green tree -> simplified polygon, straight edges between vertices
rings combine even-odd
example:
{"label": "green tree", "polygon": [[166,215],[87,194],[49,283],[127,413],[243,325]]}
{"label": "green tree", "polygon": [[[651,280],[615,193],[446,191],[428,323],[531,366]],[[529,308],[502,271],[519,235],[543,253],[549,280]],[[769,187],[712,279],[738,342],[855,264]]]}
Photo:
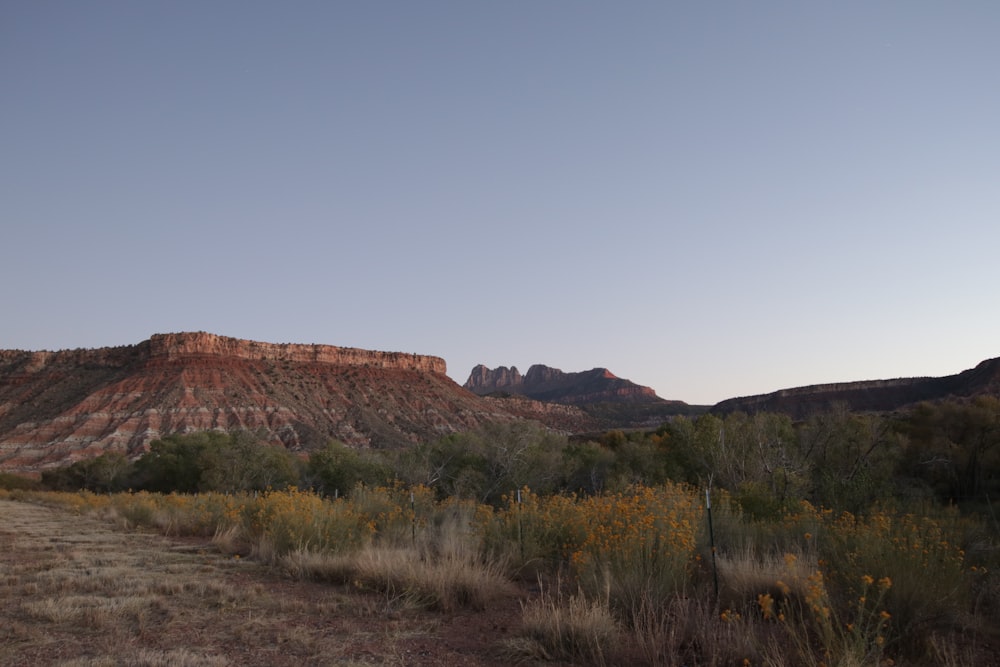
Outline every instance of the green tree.
{"label": "green tree", "polygon": [[728,484],[730,462],[726,459],[727,448],[723,420],[713,414],[703,414],[692,420],[686,417],[675,418],[668,424],[668,455],[674,459],[674,463],[683,473],[683,481],[694,484],[703,485],[711,484],[724,486]]}
{"label": "green tree", "polygon": [[616,459],[615,453],[607,447],[597,442],[588,441],[570,443],[563,451],[564,478],[563,485],[568,491],[587,494],[596,494],[607,490],[614,470]]}
{"label": "green tree", "polygon": [[323,448],[312,453],[309,457],[306,469],[306,476],[309,484],[318,491],[328,496],[349,494],[358,484],[373,486],[387,483],[393,476],[392,472],[386,464],[378,459],[370,452],[360,452],[336,441],[331,441]]}
{"label": "green tree", "polygon": [[747,513],[760,518],[777,515],[795,499],[800,498],[807,487],[809,476],[809,466],[801,451],[799,440],[789,416],[770,413],[756,413],[752,415],[738,412],[721,417],[706,413],[692,421],[684,417],[675,418],[666,426],[664,436],[668,462],[665,472],[677,479],[695,484],[716,486],[729,490]]}
{"label": "green tree", "polygon": [[123,491],[129,487],[134,473],[133,465],[122,452],[107,452],[97,457],[76,462],[68,466],[53,470],[47,470],[42,473],[42,485],[50,489],[68,491],[85,489],[100,493]]}
{"label": "green tree", "polygon": [[883,415],[851,413],[845,406],[835,406],[831,411],[812,415],[800,429],[801,449],[810,466],[811,474],[811,498],[815,503],[835,509],[859,513],[864,512],[875,502],[891,498],[893,494],[894,470],[902,450],[901,439],[892,429],[890,420]]}
{"label": "green tree", "polygon": [[906,457],[900,462],[899,471],[901,475],[930,489],[939,500],[986,509],[1000,497],[1000,398],[989,396],[979,396],[970,401],[952,401],[935,404],[925,403],[919,405],[899,420],[898,430],[905,438]]}
{"label": "green tree", "polygon": [[798,437],[788,416],[780,414],[762,412],[751,415],[735,413],[726,416],[723,425],[724,448],[720,452],[724,462],[722,468],[727,474],[721,479],[745,511],[757,518],[773,518],[779,516],[795,499],[801,499],[808,486],[809,466],[801,452]]}
{"label": "green tree", "polygon": [[212,446],[218,446],[227,435],[220,432],[199,432],[190,434],[174,434],[151,442],[149,451],[139,458],[136,463],[137,485],[147,490],[166,493],[174,491],[181,493],[193,493],[200,490],[204,462],[202,456],[205,450]]}
{"label": "green tree", "polygon": [[530,421],[488,424],[474,431],[450,435],[435,442],[414,447],[401,454],[398,463],[398,472],[402,480],[412,484],[423,484],[435,489],[440,497],[454,496],[477,499],[482,502],[499,503],[503,495],[525,485],[540,493],[553,490],[560,479],[562,450],[566,445],[565,437],[554,434]]}
{"label": "green tree", "polygon": [[151,442],[149,451],[136,462],[136,477],[138,486],[153,491],[191,493],[201,491],[226,491],[263,490],[267,488],[283,488],[296,482],[298,478],[292,456],[281,447],[266,443],[259,436],[245,432],[226,433],[214,431],[186,434],[176,434]]}
{"label": "green tree", "polygon": [[200,458],[202,469],[199,490],[228,492],[273,489],[282,489],[295,484],[299,478],[292,455],[282,447],[268,444],[261,435],[239,430],[211,444],[202,451]]}

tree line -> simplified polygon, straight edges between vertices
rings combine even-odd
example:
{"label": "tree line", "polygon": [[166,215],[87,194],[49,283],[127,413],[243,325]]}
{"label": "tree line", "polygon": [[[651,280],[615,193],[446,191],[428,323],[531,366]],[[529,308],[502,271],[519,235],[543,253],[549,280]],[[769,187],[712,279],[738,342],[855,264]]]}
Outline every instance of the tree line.
{"label": "tree line", "polygon": [[856,413],[837,406],[799,422],[777,413],[679,416],[652,431],[613,431],[587,437],[566,437],[529,422],[496,424],[400,450],[356,449],[334,441],[302,458],[264,441],[262,434],[210,432],[172,435],[152,442],[149,451],[133,462],[115,452],[42,473],[42,485],[57,490],[192,492],[308,488],[327,495],[348,495],[359,483],[370,486],[395,483],[429,486],[441,497],[458,496],[495,504],[514,489],[527,487],[538,493],[596,494],[622,490],[634,484],[655,485],[670,481],[726,489],[749,516],[774,517],[804,498],[823,507],[859,513],[876,504],[935,501],[989,514],[1000,497],[1000,398],[984,396],[970,400],[920,404],[911,409],[890,414]]}

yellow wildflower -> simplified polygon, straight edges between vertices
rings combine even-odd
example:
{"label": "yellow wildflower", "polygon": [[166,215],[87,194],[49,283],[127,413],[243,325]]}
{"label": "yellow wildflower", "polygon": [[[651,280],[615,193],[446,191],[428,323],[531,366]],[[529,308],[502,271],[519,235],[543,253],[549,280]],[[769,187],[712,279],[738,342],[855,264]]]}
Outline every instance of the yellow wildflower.
{"label": "yellow wildflower", "polygon": [[774,610],[774,601],[771,595],[766,593],[764,594],[758,594],[757,600],[765,619],[769,619],[773,616]]}

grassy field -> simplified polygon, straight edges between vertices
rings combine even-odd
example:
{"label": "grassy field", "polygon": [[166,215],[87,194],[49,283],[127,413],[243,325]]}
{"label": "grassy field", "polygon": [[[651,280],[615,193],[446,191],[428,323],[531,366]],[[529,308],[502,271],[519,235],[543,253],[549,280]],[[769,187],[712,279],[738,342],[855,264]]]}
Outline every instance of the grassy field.
{"label": "grassy field", "polygon": [[101,518],[31,503],[0,499],[0,665],[19,665],[212,667],[223,665],[508,665],[496,646],[511,622],[519,620],[520,606],[514,597],[499,599],[489,611],[448,613],[424,609],[403,598],[349,586],[296,580],[280,570],[236,553],[224,553],[208,538],[173,538],[127,529],[109,511]]}

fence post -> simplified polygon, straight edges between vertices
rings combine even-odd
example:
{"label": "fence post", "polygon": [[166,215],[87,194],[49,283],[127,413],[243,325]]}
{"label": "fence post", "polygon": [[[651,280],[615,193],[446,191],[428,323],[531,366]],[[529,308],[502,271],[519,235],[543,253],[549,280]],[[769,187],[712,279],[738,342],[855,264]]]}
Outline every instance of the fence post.
{"label": "fence post", "polygon": [[521,566],[524,567],[525,555],[523,538],[522,517],[522,509],[521,504],[522,502],[521,489],[517,489],[516,493],[516,497],[518,508],[517,518],[518,524],[518,539],[520,552]]}
{"label": "fence post", "polygon": [[716,551],[711,507],[710,488],[706,488],[705,494],[706,496],[706,505],[708,522],[713,577],[714,593],[716,601],[718,603],[719,595],[719,588],[716,558]]}

